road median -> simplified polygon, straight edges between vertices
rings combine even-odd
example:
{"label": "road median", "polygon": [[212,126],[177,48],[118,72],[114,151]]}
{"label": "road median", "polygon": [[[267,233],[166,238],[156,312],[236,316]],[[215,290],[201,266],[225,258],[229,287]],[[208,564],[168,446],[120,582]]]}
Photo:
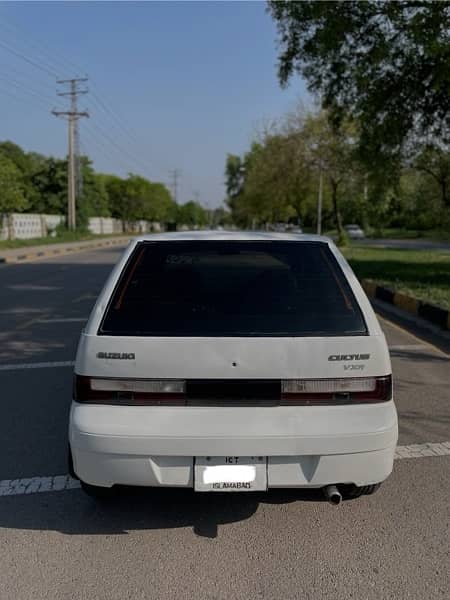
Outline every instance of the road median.
{"label": "road median", "polygon": [[425,320],[445,330],[450,330],[450,311],[436,305],[423,301],[390,288],[382,286],[369,279],[361,279],[362,286],[369,298],[376,299],[395,306],[403,311]]}
{"label": "road median", "polygon": [[47,258],[73,253],[87,251],[91,249],[126,246],[131,236],[120,236],[118,237],[95,240],[91,240],[56,244],[43,245],[32,247],[3,250],[0,251],[0,263],[5,264],[13,264],[30,262]]}

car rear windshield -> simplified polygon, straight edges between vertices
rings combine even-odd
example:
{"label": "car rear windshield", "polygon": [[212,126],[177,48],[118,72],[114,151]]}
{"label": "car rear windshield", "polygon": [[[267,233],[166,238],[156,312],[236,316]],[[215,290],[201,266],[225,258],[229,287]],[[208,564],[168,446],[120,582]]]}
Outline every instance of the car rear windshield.
{"label": "car rear windshield", "polygon": [[139,243],[127,263],[110,301],[98,334],[133,336],[310,336],[365,335],[367,331],[361,311],[344,275],[327,244],[319,242],[247,241],[166,241]]}

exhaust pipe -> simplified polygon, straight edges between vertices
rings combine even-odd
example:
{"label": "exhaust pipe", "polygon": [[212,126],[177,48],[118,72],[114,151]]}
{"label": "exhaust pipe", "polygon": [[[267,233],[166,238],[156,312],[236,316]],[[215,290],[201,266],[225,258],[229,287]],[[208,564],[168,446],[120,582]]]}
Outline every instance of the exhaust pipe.
{"label": "exhaust pipe", "polygon": [[328,501],[329,502],[334,505],[339,505],[342,500],[342,496],[338,489],[335,485],[328,485],[323,488],[323,491],[325,496]]}

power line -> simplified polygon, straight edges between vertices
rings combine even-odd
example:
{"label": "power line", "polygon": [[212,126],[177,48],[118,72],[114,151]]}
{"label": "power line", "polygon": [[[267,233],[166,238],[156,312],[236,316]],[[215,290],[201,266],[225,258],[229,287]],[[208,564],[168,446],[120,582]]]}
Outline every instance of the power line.
{"label": "power line", "polygon": [[[84,130],[85,137],[87,135],[90,139],[91,143],[93,143],[104,157],[116,164],[118,163],[117,155],[112,152],[110,146],[105,144],[101,138],[97,137],[98,136],[85,125]],[[119,165],[122,169],[125,174],[130,173],[129,164],[128,166],[120,162]],[[123,158],[122,154],[120,158]]]}
{"label": "power line", "polygon": [[0,88],[0,92],[14,99],[14,100],[18,100],[25,103],[34,108],[37,108],[44,111],[48,114],[48,104],[45,104],[45,109],[43,105],[41,105],[41,106],[33,104],[31,100],[29,98],[20,96],[14,94],[9,90],[5,90]]}
{"label": "power line", "polygon": [[18,57],[35,67],[46,73],[51,76],[56,78],[57,74],[45,66],[43,66],[34,61],[23,54],[15,50],[6,44],[0,41],[0,47],[2,47],[9,52],[14,55]]}
{"label": "power line", "polygon": [[[98,107],[114,121],[117,127],[131,140],[133,144],[140,143],[136,135],[130,131],[123,123],[121,118],[107,105],[97,93],[93,92],[90,94]],[[10,51],[32,65],[56,76],[53,72],[54,66],[48,64],[45,66],[40,65],[35,61],[28,58],[27,56],[13,48],[9,48]],[[27,33],[22,29],[10,23],[3,23],[3,26],[16,31]],[[63,61],[56,59],[61,66],[64,63],[69,64],[76,67],[77,70],[84,71],[78,67],[80,66],[63,58]],[[49,54],[48,47],[40,42],[38,44],[27,42],[31,46],[44,48],[45,54]],[[52,52],[51,61],[55,61],[55,58]]]}
{"label": "power line", "polygon": [[[55,56],[55,52],[48,46],[40,40],[33,38],[34,42],[30,41],[32,34],[15,23],[5,20],[3,16],[0,22],[0,26],[10,30],[16,37],[18,32],[19,33],[23,42],[32,48],[38,48],[41,55],[47,55],[45,61],[49,64],[59,64],[59,66],[63,68],[62,72],[69,71],[73,71],[75,75],[85,71],[70,61],[59,52],[57,56]],[[70,68],[67,67],[68,64]],[[60,68],[56,70],[61,70]]]}
{"label": "power line", "polygon": [[[139,147],[141,143],[135,133],[126,126],[120,116],[105,103],[99,95],[99,93],[92,92],[92,99],[95,103],[108,119],[108,122],[114,123],[114,127],[121,132],[121,136],[125,135],[132,144],[137,146],[136,150],[140,153]],[[2,44],[7,50],[36,68],[46,73],[56,77],[56,72],[61,69],[55,67],[55,58],[54,53],[50,54],[47,46],[40,42],[37,44],[28,41],[28,45],[31,46],[44,48],[44,51],[40,50],[41,54],[49,55],[50,59],[46,59],[45,63],[40,64],[35,60],[32,59],[24,53],[9,45]],[[136,154],[125,148],[121,148],[120,151],[125,153],[132,158],[133,163],[139,163],[143,165],[142,161],[136,158]],[[62,60],[56,59],[56,62],[62,65],[65,63],[76,67],[77,71],[84,71],[72,62],[67,60],[58,52]],[[7,27],[11,32],[13,29],[20,32],[21,28],[14,25],[3,23],[3,27]],[[111,138],[102,131],[102,135],[109,138],[110,142],[117,145],[117,142],[111,142]],[[146,164],[144,168],[146,173],[150,166]],[[30,35],[22,29],[23,32],[27,34],[27,40]],[[107,128],[112,129],[109,123]]]}
{"label": "power line", "polygon": [[45,83],[41,80],[36,79],[31,77],[29,73],[19,70],[11,65],[7,65],[3,63],[0,63],[0,68],[6,75],[6,72],[22,79],[25,80],[25,84],[29,85],[31,83],[40,87],[47,92],[54,94],[55,90],[55,86],[48,83]]}
{"label": "power line", "polygon": [[98,95],[94,92],[91,92],[92,97],[97,104],[106,113],[114,120],[117,125],[133,143],[141,144],[138,139],[132,131],[128,130],[126,126],[123,123],[121,119],[111,108],[106,105]]}
{"label": "power line", "polygon": [[21,91],[38,98],[42,101],[46,103],[50,101],[53,102],[53,98],[38,91],[36,91],[22,83],[10,77],[6,76],[2,73],[0,76],[0,80],[6,81],[6,83],[15,87]]}
{"label": "power line", "polygon": [[139,166],[139,162],[140,163],[140,167],[145,173],[148,169],[144,162],[142,162],[138,159],[125,148],[121,147],[115,140],[114,138],[104,131],[95,123],[91,123],[92,127],[101,135],[108,140],[110,144],[118,150],[120,154],[125,154],[132,160],[132,164]]}
{"label": "power line", "polygon": [[[0,42],[0,47],[42,72],[55,78],[58,72],[67,71],[73,71],[80,74],[85,70],[62,54],[58,49],[57,53],[47,45],[32,37],[30,33],[15,24],[3,20],[3,24],[0,19],[0,25],[8,30],[21,33],[25,46],[39,49],[40,61],[36,57],[36,51],[31,58],[30,53],[18,48],[11,43]],[[125,154],[132,160],[133,168],[139,165],[147,173],[150,165],[140,159],[142,141],[121,117],[118,113],[109,106],[102,98],[96,84],[91,81],[91,85],[96,91],[91,92],[91,99],[102,113],[103,121],[108,130],[112,130],[112,123],[121,136],[115,135],[114,139],[97,125],[97,129],[101,136],[108,140],[111,145],[115,147],[118,152]],[[26,92],[32,92],[37,98],[40,94],[44,98],[44,93],[31,89]],[[178,183],[177,181],[175,194],[178,198]],[[133,151],[128,150],[127,145],[133,146]],[[158,170],[162,170],[162,164],[156,166]],[[23,84],[16,80],[16,87]],[[46,87],[47,84],[39,83],[39,85]],[[120,143],[124,144],[125,148],[121,147]]]}

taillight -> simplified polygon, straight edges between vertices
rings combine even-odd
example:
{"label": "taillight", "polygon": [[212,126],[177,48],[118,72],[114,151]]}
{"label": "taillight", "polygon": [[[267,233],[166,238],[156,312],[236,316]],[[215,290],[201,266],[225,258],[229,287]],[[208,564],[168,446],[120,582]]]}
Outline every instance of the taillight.
{"label": "taillight", "polygon": [[340,404],[373,403],[388,401],[392,398],[392,376],[380,377],[352,378],[318,379],[288,380],[282,381],[281,398],[283,404],[307,405],[328,404],[338,405]]}
{"label": "taillight", "polygon": [[106,404],[131,405],[185,405],[185,380],[154,380],[132,379],[97,378],[75,375],[74,382],[74,400],[81,403]]}

